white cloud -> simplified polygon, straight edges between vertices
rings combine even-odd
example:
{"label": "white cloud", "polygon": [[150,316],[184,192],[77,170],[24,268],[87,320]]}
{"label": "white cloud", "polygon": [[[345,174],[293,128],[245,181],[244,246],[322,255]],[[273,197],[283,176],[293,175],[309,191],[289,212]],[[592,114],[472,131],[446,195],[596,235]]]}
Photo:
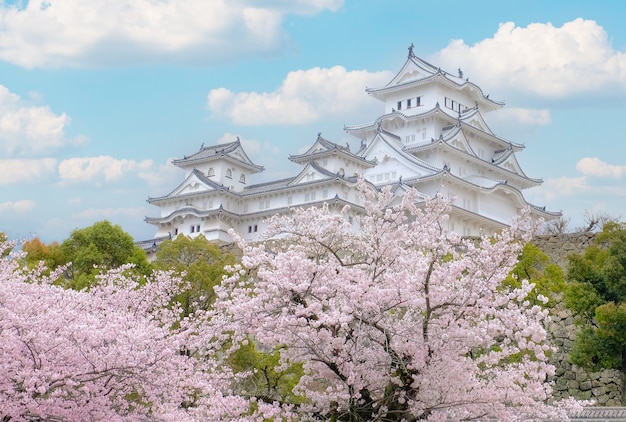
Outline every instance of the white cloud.
{"label": "white cloud", "polygon": [[225,88],[214,89],[208,95],[208,107],[214,115],[228,117],[235,123],[241,125],[285,125],[309,123],[339,113],[356,113],[365,106],[364,91],[367,86],[376,86],[384,84],[394,75],[390,72],[347,71],[343,66],[335,66],[331,68],[315,68],[290,72],[277,90],[269,93],[248,92],[234,93]]}
{"label": "white cloud", "polygon": [[255,156],[261,153],[263,149],[271,149],[272,153],[276,153],[278,149],[267,143],[262,144],[258,140],[250,138],[240,137],[237,135],[227,132],[218,139],[216,143],[220,144],[232,142],[238,138],[249,157]]}
{"label": "white cloud", "polygon": [[[168,158],[164,163],[157,167],[151,166],[148,168],[137,173],[138,177],[147,182],[150,187],[157,188],[162,191],[163,187],[170,185],[175,181],[181,181],[181,169],[171,164],[172,158]],[[162,196],[163,192],[160,192],[158,194]]]}
{"label": "white cloud", "polygon": [[47,152],[57,149],[69,144],[73,145],[85,141],[81,137],[70,139],[66,138],[65,129],[70,123],[70,118],[64,113],[56,114],[47,106],[37,106],[31,105],[16,94],[12,93],[4,86],[0,85],[0,152],[7,155],[33,153],[35,154]]}
{"label": "white cloud", "polygon": [[145,209],[140,207],[134,208],[90,208],[78,213],[72,215],[72,217],[78,219],[95,220],[104,219],[113,220],[120,217],[127,217],[139,221],[145,216]]}
{"label": "white cloud", "polygon": [[622,90],[626,89],[626,54],[612,49],[606,31],[594,21],[579,18],[555,28],[551,23],[534,23],[524,27],[518,27],[512,22],[502,23],[493,37],[481,41],[471,46],[467,45],[463,40],[454,40],[445,48],[436,54],[431,60],[442,68],[455,69],[460,66],[470,79],[474,75],[489,83],[489,88],[501,90],[505,87],[516,92],[530,92],[538,96],[554,98],[561,97],[568,97],[582,93],[597,95],[597,91],[604,91],[610,93],[616,89]]}
{"label": "white cloud", "polygon": [[129,173],[141,173],[150,170],[153,165],[151,160],[136,161],[123,159],[119,160],[109,156],[99,156],[97,157],[81,157],[73,158],[62,161],[59,165],[59,174],[62,182],[80,183],[85,182],[96,182],[102,178],[106,181],[110,181],[121,178]]}
{"label": "white cloud", "polygon": [[549,109],[510,108],[504,108],[489,114],[489,125],[508,127],[515,131],[519,130],[519,127],[540,126],[545,126],[551,124],[551,114]]}
{"label": "white cloud", "polygon": [[577,170],[583,174],[587,175],[620,179],[626,172],[626,166],[612,165],[605,162],[596,157],[591,158],[587,157],[578,161],[576,165]]}
{"label": "white cloud", "polygon": [[82,203],[82,198],[80,197],[74,197],[72,198],[68,198],[67,202],[69,206],[70,205],[78,205]]}
{"label": "white cloud", "polygon": [[198,0],[133,0],[71,0],[55,1],[25,0],[27,6],[21,7],[0,4],[0,59],[25,67],[68,66],[91,66],[99,64],[124,64],[166,59],[170,62],[219,62],[246,54],[261,54],[276,50],[286,38],[281,27],[283,17],[287,14],[313,14],[325,10],[338,10],[344,0],[250,1]]}
{"label": "white cloud", "polygon": [[30,200],[20,200],[20,201],[0,203],[0,212],[3,213],[7,212],[14,213],[18,214],[27,212],[32,210],[35,206],[34,201]]}
{"label": "white cloud", "polygon": [[52,158],[44,158],[40,159],[12,159],[0,160],[0,185],[31,183],[41,181],[49,177],[56,172],[56,159]]}
{"label": "white cloud", "polygon": [[591,187],[588,185],[586,177],[574,177],[576,178],[562,176],[558,178],[548,178],[540,188],[539,187],[537,193],[543,196],[547,200],[552,200],[556,198],[568,197],[582,194],[590,191]]}

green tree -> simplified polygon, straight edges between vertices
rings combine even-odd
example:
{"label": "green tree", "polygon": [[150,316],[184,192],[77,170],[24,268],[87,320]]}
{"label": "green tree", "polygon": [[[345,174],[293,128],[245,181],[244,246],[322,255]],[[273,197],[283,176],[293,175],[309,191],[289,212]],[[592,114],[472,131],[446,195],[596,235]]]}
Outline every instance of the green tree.
{"label": "green tree", "polygon": [[202,235],[192,238],[180,234],[174,240],[167,240],[160,244],[156,253],[155,268],[163,270],[173,270],[177,273],[183,275],[183,280],[189,284],[190,288],[178,295],[177,300],[181,303],[186,315],[196,309],[208,309],[215,300],[214,286],[219,284],[226,273],[224,267],[235,263],[235,256],[229,253],[223,253],[217,245],[209,241]]}
{"label": "green tree", "polygon": [[263,352],[258,350],[253,341],[247,341],[229,357],[228,363],[235,373],[245,373],[249,374],[240,383],[239,387],[250,395],[269,403],[276,401],[293,404],[300,404],[306,401],[304,397],[295,393],[294,388],[304,374],[303,364],[295,363],[284,368],[280,367],[280,352],[276,350],[272,352]]}
{"label": "green tree", "polygon": [[67,259],[64,255],[58,242],[53,242],[47,245],[38,238],[34,238],[24,242],[21,249],[28,254],[23,260],[30,269],[36,266],[41,262],[45,264],[47,272],[67,263]]}
{"label": "green tree", "polygon": [[616,369],[622,373],[622,403],[626,405],[626,224],[611,221],[604,224],[603,229],[596,237],[593,244],[580,255],[576,254],[569,257],[568,283],[565,293],[565,304],[573,313],[580,328],[571,353],[572,362],[582,367],[593,370],[608,369]]}
{"label": "green tree", "polygon": [[[8,237],[4,232],[0,232],[0,243],[4,243],[8,241]],[[1,257],[5,257],[9,255],[12,249],[6,249],[0,256]]]}
{"label": "green tree", "polygon": [[[525,244],[516,264],[505,280],[505,286],[519,288],[522,280],[527,280],[536,286],[529,296],[528,299],[541,306],[554,307],[561,299],[562,294],[565,288],[565,276],[563,271],[559,266],[552,262],[548,256],[538,247],[532,243]],[[539,295],[548,299],[547,304],[537,299]]]}
{"label": "green tree", "polygon": [[103,270],[115,268],[128,263],[134,264],[136,269],[140,274],[145,275],[150,273],[151,267],[143,250],[134,244],[133,238],[118,225],[113,225],[107,221],[100,221],[86,228],[74,230],[69,237],[61,243],[60,248],[66,260],[71,263],[66,272],[69,287],[80,289],[91,285],[95,280],[95,276]]}

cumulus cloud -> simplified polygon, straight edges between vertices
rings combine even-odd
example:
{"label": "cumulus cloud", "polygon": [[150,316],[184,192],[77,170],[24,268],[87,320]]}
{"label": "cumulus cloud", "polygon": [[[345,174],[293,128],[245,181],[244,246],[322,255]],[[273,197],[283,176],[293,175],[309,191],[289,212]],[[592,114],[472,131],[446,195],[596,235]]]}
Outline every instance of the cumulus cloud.
{"label": "cumulus cloud", "polygon": [[290,72],[277,90],[269,93],[245,92],[235,93],[225,88],[213,89],[208,95],[207,105],[213,115],[226,117],[232,119],[234,123],[241,125],[288,125],[309,123],[338,113],[357,112],[364,107],[365,90],[366,86],[378,86],[387,82],[394,75],[390,72],[347,71],[343,66],[335,66],[331,68],[315,68]]}
{"label": "cumulus cloud", "polygon": [[50,1],[26,0],[15,5],[0,4],[0,59],[28,68],[52,66],[91,66],[99,64],[128,64],[159,60],[175,61],[187,63],[204,62],[220,62],[246,54],[261,54],[277,50],[286,38],[281,27],[283,17],[288,14],[313,14],[325,10],[335,11],[343,4],[343,0],[262,0],[258,1],[188,0],[161,0],[157,2],[150,0],[95,0],[91,1],[77,0]]}
{"label": "cumulus cloud", "polygon": [[471,46],[459,39],[451,41],[449,45],[430,59],[442,68],[455,69],[460,66],[470,79],[474,75],[489,83],[489,89],[506,89],[521,92],[530,92],[536,96],[552,98],[568,97],[582,93],[597,94],[598,91],[611,92],[617,88],[622,91],[626,88],[626,53],[613,50],[605,30],[594,21],[579,18],[555,28],[551,23],[534,23],[524,27],[518,27],[512,22],[502,23],[494,35]]}
{"label": "cumulus cloud", "polygon": [[626,173],[626,166],[622,165],[612,165],[605,162],[596,157],[590,158],[587,157],[579,160],[576,166],[578,171],[585,175],[604,177],[619,179]]}
{"label": "cumulus cloud", "polygon": [[39,106],[31,105],[16,94],[12,93],[4,86],[0,85],[0,151],[7,155],[20,154],[36,154],[48,152],[69,145],[74,145],[85,141],[81,137],[70,139],[65,135],[65,129],[70,123],[70,118],[64,113],[56,114],[47,106]]}
{"label": "cumulus cloud", "polygon": [[97,182],[100,178],[109,181],[118,179],[130,173],[140,173],[150,170],[153,165],[151,160],[138,161],[122,159],[118,159],[108,156],[100,156],[96,157],[79,157],[63,160],[59,165],[58,169],[60,178],[62,182],[76,183],[89,182]]}
{"label": "cumulus cloud", "polygon": [[592,189],[588,184],[586,177],[567,177],[563,176],[558,178],[548,178],[541,187],[540,190],[541,194],[548,200],[552,200],[556,198],[566,197],[576,195],[588,192]]}
{"label": "cumulus cloud", "polygon": [[258,140],[254,139],[246,138],[233,134],[229,132],[225,132],[217,141],[216,144],[223,144],[233,142],[238,139],[242,145],[242,146],[248,155],[252,155],[257,154],[261,151],[261,144]]}
{"label": "cumulus cloud", "polygon": [[0,160],[0,185],[20,184],[29,183],[34,183],[48,178],[56,172],[57,159],[49,158],[43,158],[41,159],[12,159]]}
{"label": "cumulus cloud", "polygon": [[138,221],[145,216],[145,210],[139,206],[135,208],[90,208],[78,213],[72,215],[73,218],[80,219],[93,220],[106,219],[113,220],[119,217],[128,217]]}
{"label": "cumulus cloud", "polygon": [[20,200],[20,201],[0,203],[0,213],[5,213],[5,212],[18,214],[27,212],[32,210],[35,206],[34,201],[30,200]]}
{"label": "cumulus cloud", "polygon": [[[151,188],[157,188],[161,191],[164,186],[172,185],[172,181],[179,181],[181,178],[181,170],[171,164],[172,158],[170,157],[162,164],[158,166],[151,166],[137,173],[138,177],[145,181]],[[163,193],[160,191],[159,195]]]}
{"label": "cumulus cloud", "polygon": [[511,108],[505,108],[489,114],[488,119],[489,125],[495,127],[505,127],[509,128],[509,132],[519,131],[521,127],[545,126],[551,124],[552,122],[550,110],[546,109]]}

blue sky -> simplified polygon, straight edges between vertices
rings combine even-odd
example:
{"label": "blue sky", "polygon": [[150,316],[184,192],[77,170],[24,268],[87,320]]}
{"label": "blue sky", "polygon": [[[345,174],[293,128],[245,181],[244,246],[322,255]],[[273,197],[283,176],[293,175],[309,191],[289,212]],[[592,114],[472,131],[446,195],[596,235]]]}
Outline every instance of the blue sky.
{"label": "blue sky", "polygon": [[184,178],[183,171],[170,165],[169,160],[196,152],[201,146],[241,139],[253,160],[266,168],[260,180],[292,175],[298,170],[286,157],[302,152],[321,132],[326,139],[342,144],[352,140],[343,130],[344,125],[367,123],[382,114],[382,104],[367,96],[364,88],[383,86],[404,63],[411,42],[417,55],[453,73],[459,68],[494,99],[507,103],[505,109],[485,115],[496,134],[527,147],[517,157],[528,176],[545,180],[542,186],[524,192],[530,202],[564,214],[574,225],[581,224],[585,213],[604,213],[625,219],[626,140],[623,133],[626,107],[626,2],[553,1],[359,0],[95,0],[0,1],[0,229],[16,239],[36,236],[47,242],[64,240],[72,231],[105,219],[120,225],[137,240],[152,238],[155,230],[142,219],[158,215],[159,210],[145,202],[147,198],[167,194]]}

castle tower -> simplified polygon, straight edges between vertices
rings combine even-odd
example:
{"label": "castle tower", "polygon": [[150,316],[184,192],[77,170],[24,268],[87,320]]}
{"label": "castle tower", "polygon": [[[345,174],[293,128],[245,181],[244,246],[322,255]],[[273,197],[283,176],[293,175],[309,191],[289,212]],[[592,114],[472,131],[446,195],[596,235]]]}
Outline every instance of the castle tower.
{"label": "castle tower", "polygon": [[388,184],[414,187],[426,197],[441,194],[453,201],[453,208],[447,228],[462,235],[471,236],[494,232],[508,224],[511,218],[523,208],[529,206],[534,217],[548,220],[558,217],[560,213],[548,212],[543,208],[531,205],[524,199],[523,190],[542,184],[542,180],[528,177],[522,170],[515,155],[524,149],[523,145],[510,142],[494,134],[482,116],[503,107],[503,103],[492,100],[475,84],[465,77],[460,69],[455,76],[415,56],[411,45],[406,61],[401,69],[385,87],[365,89],[367,93],[384,103],[384,114],[373,121],[362,125],[347,126],[344,130],[361,140],[362,149],[356,153],[377,165],[364,173],[365,178],[379,187]]}

